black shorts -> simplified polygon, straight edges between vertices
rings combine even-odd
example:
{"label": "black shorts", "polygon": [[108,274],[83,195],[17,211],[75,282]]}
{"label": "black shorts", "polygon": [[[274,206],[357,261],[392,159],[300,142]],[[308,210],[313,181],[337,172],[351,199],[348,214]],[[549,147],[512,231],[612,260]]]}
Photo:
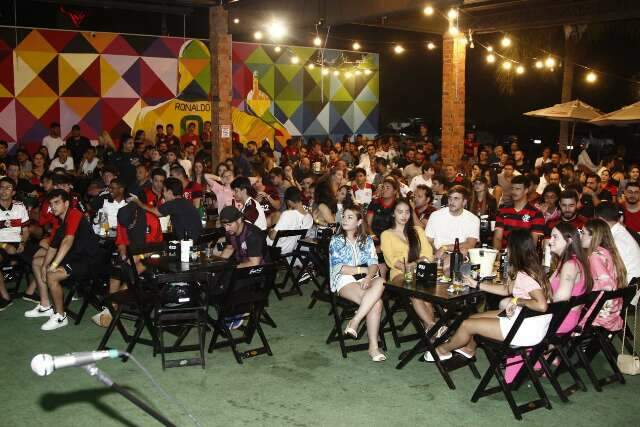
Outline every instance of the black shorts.
{"label": "black shorts", "polygon": [[69,277],[79,278],[87,276],[92,270],[91,266],[88,262],[77,259],[69,259],[69,260],[65,258],[59,265],[65,270]]}
{"label": "black shorts", "polygon": [[3,246],[0,250],[0,261],[3,265],[14,256],[19,256],[19,254],[12,255],[7,252],[4,247],[7,246],[11,246],[17,249],[19,245],[19,243],[11,242],[4,242],[0,244]]}

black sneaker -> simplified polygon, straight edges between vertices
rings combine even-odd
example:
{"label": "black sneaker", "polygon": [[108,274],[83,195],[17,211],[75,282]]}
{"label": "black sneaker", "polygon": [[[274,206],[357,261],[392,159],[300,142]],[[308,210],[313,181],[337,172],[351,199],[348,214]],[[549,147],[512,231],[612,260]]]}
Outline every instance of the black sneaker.
{"label": "black sneaker", "polygon": [[38,293],[36,292],[35,292],[31,294],[27,294],[26,292],[22,294],[22,300],[35,303],[39,303],[40,301],[40,297]]}
{"label": "black sneaker", "polygon": [[9,299],[10,300],[4,299],[4,298],[0,296],[0,311],[2,311],[6,309],[13,304],[13,300]]}

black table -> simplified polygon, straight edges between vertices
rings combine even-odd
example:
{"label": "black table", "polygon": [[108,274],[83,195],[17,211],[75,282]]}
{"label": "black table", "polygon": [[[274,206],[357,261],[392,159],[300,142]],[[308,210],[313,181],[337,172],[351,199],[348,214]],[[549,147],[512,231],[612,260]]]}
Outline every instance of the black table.
{"label": "black table", "polygon": [[[472,359],[465,359],[465,363],[456,363],[451,359],[445,363],[439,358],[435,348],[447,340],[467,317],[471,314],[476,303],[484,296],[484,292],[467,287],[463,291],[453,292],[448,292],[449,283],[440,283],[428,286],[417,285],[415,279],[411,282],[405,282],[403,276],[399,275],[391,281],[386,283],[386,290],[400,298],[411,320],[417,328],[420,339],[413,348],[401,354],[397,369],[401,369],[416,356],[427,351],[433,355],[437,368],[451,390],[456,388],[448,372],[468,365],[475,377],[481,378]],[[426,331],[410,303],[410,298],[417,298],[432,303],[440,314],[439,319],[433,327]],[[434,338],[441,326],[447,326],[447,332],[438,338]]]}
{"label": "black table", "polygon": [[170,273],[193,272],[219,272],[224,270],[229,264],[230,260],[217,256],[208,257],[200,256],[197,260],[186,263],[182,263],[177,256],[172,256],[162,255],[158,256],[152,255],[146,255],[142,262],[144,265],[155,273]]}

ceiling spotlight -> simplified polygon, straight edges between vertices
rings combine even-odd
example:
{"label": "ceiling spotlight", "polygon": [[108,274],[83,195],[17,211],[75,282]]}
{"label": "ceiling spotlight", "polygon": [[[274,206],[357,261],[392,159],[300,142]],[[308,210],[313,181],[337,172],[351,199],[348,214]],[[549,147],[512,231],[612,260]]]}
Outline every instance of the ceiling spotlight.
{"label": "ceiling spotlight", "polygon": [[315,67],[316,66],[312,63],[311,63],[308,65],[308,69],[313,70]]}
{"label": "ceiling spotlight", "polygon": [[369,75],[373,73],[372,72],[370,69],[365,69],[364,72],[365,75]]}
{"label": "ceiling spotlight", "polygon": [[457,10],[452,8],[448,11],[447,15],[450,20],[456,19],[458,16],[458,12]]}
{"label": "ceiling spotlight", "polygon": [[314,46],[318,47],[321,46],[322,42],[322,39],[318,36],[316,36],[313,41]]}
{"label": "ceiling spotlight", "polygon": [[402,54],[405,50],[402,45],[396,45],[394,48],[394,52],[397,54]]}
{"label": "ceiling spotlight", "polygon": [[275,46],[274,49],[275,52],[278,53],[282,51],[280,50],[282,50],[280,46]]}
{"label": "ceiling spotlight", "polygon": [[552,57],[548,57],[545,61],[545,65],[546,67],[551,69],[555,68],[556,64],[556,62],[554,58]]}
{"label": "ceiling spotlight", "polygon": [[261,31],[256,31],[254,34],[254,38],[257,40],[261,40],[263,37],[263,35]]}
{"label": "ceiling spotlight", "polygon": [[339,70],[335,70],[333,73],[334,76],[338,76],[340,75],[340,71]]}
{"label": "ceiling spotlight", "polygon": [[518,65],[516,69],[516,73],[520,75],[524,74],[525,70],[525,69],[522,65]]}
{"label": "ceiling spotlight", "polygon": [[291,57],[291,63],[294,64],[298,64],[299,62],[300,61],[298,56],[295,56]]}
{"label": "ceiling spotlight", "polygon": [[321,73],[323,76],[327,76],[329,73],[329,69],[325,68],[323,68],[321,72]]}
{"label": "ceiling spotlight", "polygon": [[278,21],[273,21],[268,25],[267,30],[269,35],[271,39],[276,41],[281,39],[285,37],[287,33],[287,29],[282,22]]}
{"label": "ceiling spotlight", "polygon": [[508,61],[504,61],[502,65],[503,69],[507,70],[507,71],[511,70],[512,66],[512,63]]}
{"label": "ceiling spotlight", "polygon": [[594,83],[596,82],[598,77],[596,76],[598,75],[593,72],[590,72],[586,75],[585,80],[589,83]]}
{"label": "ceiling spotlight", "polygon": [[436,48],[436,45],[432,42],[428,42],[427,47],[427,49],[432,50]]}
{"label": "ceiling spotlight", "polygon": [[545,66],[544,65],[543,61],[539,60],[535,62],[535,66],[537,69],[541,69]]}
{"label": "ceiling spotlight", "polygon": [[352,49],[356,51],[360,50],[361,49],[361,45],[357,42],[354,42],[352,46]]}
{"label": "ceiling spotlight", "polygon": [[506,48],[511,46],[512,42],[512,41],[508,36],[504,36],[501,41],[501,43],[502,47]]}
{"label": "ceiling spotlight", "polygon": [[496,58],[494,54],[490,54],[486,56],[486,61],[491,64],[496,62]]}
{"label": "ceiling spotlight", "polygon": [[234,18],[233,21],[234,24],[239,24],[240,21],[239,18]]}
{"label": "ceiling spotlight", "polygon": [[434,9],[432,6],[428,5],[429,6],[424,7],[423,12],[426,16],[432,16],[434,13]]}

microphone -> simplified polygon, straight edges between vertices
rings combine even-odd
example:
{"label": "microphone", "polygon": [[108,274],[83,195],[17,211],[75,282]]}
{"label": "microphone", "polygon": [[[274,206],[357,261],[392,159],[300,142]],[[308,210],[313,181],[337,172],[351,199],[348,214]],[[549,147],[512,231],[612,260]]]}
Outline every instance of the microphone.
{"label": "microphone", "polygon": [[77,367],[91,364],[104,359],[114,359],[125,355],[117,350],[107,350],[105,351],[83,352],[70,353],[60,356],[54,356],[47,354],[39,354],[34,357],[31,362],[31,368],[33,372],[40,376],[46,376],[51,374],[56,370],[68,367]]}

